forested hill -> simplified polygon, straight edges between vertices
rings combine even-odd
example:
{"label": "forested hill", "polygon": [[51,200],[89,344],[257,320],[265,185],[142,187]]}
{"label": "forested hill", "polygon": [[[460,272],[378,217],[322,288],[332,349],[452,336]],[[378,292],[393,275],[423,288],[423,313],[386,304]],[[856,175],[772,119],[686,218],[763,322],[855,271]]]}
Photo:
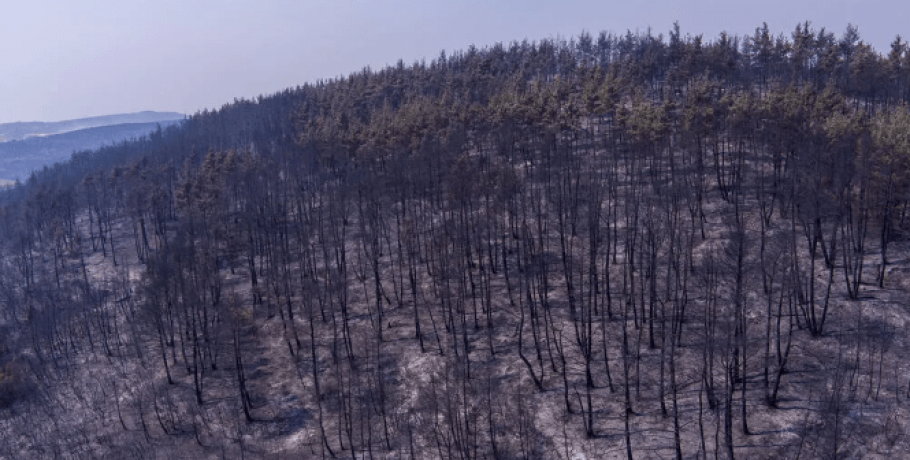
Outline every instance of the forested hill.
{"label": "forested hill", "polygon": [[78,153],[67,163],[45,169],[0,196],[0,430],[0,457],[185,455],[419,458],[722,457],[852,457],[901,455],[910,449],[910,393],[908,208],[910,198],[910,51],[900,37],[882,54],[865,44],[852,27],[839,36],[805,23],[780,36],[762,26],[750,37],[631,34],[583,34],[569,41],[516,42],[454,52],[423,62],[360,72],[226,105],[131,142]]}

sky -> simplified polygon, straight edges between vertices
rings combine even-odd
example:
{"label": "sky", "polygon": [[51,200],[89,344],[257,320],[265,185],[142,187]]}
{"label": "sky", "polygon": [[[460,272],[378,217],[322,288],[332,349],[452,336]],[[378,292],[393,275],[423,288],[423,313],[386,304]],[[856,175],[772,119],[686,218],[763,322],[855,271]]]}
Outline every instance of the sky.
{"label": "sky", "polygon": [[528,0],[152,0],[3,0],[0,4],[0,123],[19,121],[55,121],[144,110],[173,111],[190,114],[206,109],[215,109],[238,98],[252,98],[321,79],[342,76],[367,66],[377,70],[401,59],[408,63],[436,58],[441,51],[463,50],[472,44],[480,48],[499,42],[575,37],[584,30],[595,35],[603,30],[619,34],[648,30],[666,35],[677,20],[683,35],[701,35],[712,41],[722,31],[738,35],[750,35],[765,21],[773,33],[789,35],[803,20],[840,36],[849,23],[858,27],[861,39],[884,54],[897,34],[910,39],[910,2],[897,0],[840,1],[765,0],[744,2],[732,0],[621,0],[548,1]]}

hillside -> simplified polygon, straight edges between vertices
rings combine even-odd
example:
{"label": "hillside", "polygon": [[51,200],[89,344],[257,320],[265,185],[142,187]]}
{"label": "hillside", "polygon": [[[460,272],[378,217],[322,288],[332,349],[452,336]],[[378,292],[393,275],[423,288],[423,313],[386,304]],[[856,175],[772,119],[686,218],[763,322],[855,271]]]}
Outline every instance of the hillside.
{"label": "hillside", "polygon": [[[26,180],[31,172],[56,163],[68,161],[74,152],[95,150],[106,145],[111,145],[149,135],[160,127],[164,128],[180,122],[180,120],[164,120],[159,122],[149,123],[130,123],[73,130],[62,133],[5,142],[0,143],[0,178]],[[105,120],[114,120],[113,117]]]}
{"label": "hillside", "polygon": [[899,38],[885,57],[863,43],[851,28],[841,38],[805,23],[787,38],[760,27],[752,37],[702,37],[588,34],[566,41],[515,42],[441,55],[431,62],[369,70],[226,105],[130,142],[79,153],[0,195],[0,450],[0,457],[197,458],[894,458],[910,451],[910,294],[910,84],[910,52]]}

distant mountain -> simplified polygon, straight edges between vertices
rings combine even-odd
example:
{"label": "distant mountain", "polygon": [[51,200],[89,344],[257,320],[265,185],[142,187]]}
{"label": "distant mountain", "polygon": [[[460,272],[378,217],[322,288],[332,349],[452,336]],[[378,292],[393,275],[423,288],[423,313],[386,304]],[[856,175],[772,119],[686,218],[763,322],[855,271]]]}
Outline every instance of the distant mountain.
{"label": "distant mountain", "polygon": [[[93,150],[101,147],[144,136],[156,130],[159,125],[163,128],[180,122],[183,116],[178,114],[171,115],[179,115],[181,119],[172,119],[140,123],[123,123],[107,126],[94,127],[39,137],[29,137],[23,140],[0,142],[0,181],[20,179],[24,181],[32,171],[54,163],[68,160],[74,151]],[[144,114],[153,114],[153,112],[144,112],[139,114],[109,116],[55,123],[32,123],[38,125],[54,125],[59,129],[63,123],[74,123],[68,126],[76,126],[76,122],[85,123],[97,123],[107,120],[135,119]],[[17,125],[33,125],[26,123],[20,123]],[[0,125],[4,127],[15,124]]]}
{"label": "distant mountain", "polygon": [[119,114],[85,118],[55,122],[20,122],[0,124],[0,142],[22,140],[34,137],[41,137],[97,127],[128,124],[140,124],[164,122],[183,119],[183,114],[172,112],[162,112],[145,111],[129,114]]}

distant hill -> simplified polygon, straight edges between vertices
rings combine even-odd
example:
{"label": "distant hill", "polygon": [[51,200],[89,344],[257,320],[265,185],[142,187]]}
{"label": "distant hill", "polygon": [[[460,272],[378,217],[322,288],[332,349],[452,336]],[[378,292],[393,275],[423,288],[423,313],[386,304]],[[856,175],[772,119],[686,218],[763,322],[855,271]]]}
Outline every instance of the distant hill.
{"label": "distant hill", "polygon": [[144,111],[135,113],[109,115],[54,122],[20,122],[0,124],[0,142],[22,140],[34,137],[41,137],[97,127],[128,124],[139,124],[163,122],[184,119],[184,114],[172,112],[162,112]]}
{"label": "distant hill", "polygon": [[[180,122],[180,118],[154,122],[126,123],[82,129],[40,137],[29,137],[23,140],[0,142],[0,180],[25,180],[32,171],[54,163],[68,160],[74,151],[93,150],[105,145],[114,144],[146,135],[156,130],[159,125],[163,128]],[[140,114],[120,115],[56,123],[35,123],[43,125],[55,125],[58,129],[62,123],[97,123],[104,120],[135,119],[137,115],[150,114],[154,112],[144,112]]]}

